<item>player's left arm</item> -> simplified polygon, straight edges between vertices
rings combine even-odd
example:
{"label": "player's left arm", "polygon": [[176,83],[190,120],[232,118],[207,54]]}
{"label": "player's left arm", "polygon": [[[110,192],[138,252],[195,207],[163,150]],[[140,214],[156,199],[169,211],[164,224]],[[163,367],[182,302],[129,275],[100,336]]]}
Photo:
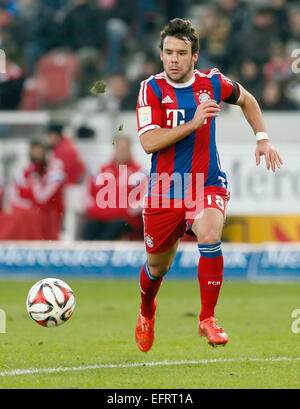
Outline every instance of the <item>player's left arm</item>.
{"label": "player's left arm", "polygon": [[257,140],[257,144],[255,152],[256,161],[256,165],[260,165],[260,156],[264,155],[267,169],[269,170],[271,166],[273,172],[275,172],[275,167],[280,168],[283,163],[283,161],[281,157],[275,148],[271,143],[268,137],[265,126],[262,113],[258,103],[254,96],[250,93],[242,86],[238,83],[239,91],[239,97],[235,104],[240,106],[246,119],[252,128],[256,136]]}

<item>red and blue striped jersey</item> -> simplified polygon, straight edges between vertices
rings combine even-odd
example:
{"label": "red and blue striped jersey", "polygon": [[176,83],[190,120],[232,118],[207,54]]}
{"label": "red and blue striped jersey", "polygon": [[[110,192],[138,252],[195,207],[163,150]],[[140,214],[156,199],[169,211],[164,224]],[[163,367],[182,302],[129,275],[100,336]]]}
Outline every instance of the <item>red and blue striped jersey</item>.
{"label": "red and blue striped jersey", "polygon": [[[193,77],[186,83],[174,83],[170,81],[164,72],[150,77],[141,82],[137,105],[137,119],[139,136],[149,130],[157,128],[172,128],[192,120],[198,104],[208,99],[214,99],[218,104],[232,95],[233,91],[233,82],[214,67],[208,73],[203,73],[198,70],[194,70]],[[180,174],[183,180],[185,174],[193,175],[197,173],[202,173],[204,178],[204,187],[211,186],[218,186],[227,188],[227,182],[226,175],[221,169],[215,138],[215,118],[208,118],[204,125],[186,137],[169,147],[152,154],[149,195],[166,195],[170,198],[178,198],[178,191],[175,192],[174,179],[170,182],[167,192],[155,189],[157,176],[163,174],[171,175]],[[184,199],[186,187],[183,186],[180,197]]]}

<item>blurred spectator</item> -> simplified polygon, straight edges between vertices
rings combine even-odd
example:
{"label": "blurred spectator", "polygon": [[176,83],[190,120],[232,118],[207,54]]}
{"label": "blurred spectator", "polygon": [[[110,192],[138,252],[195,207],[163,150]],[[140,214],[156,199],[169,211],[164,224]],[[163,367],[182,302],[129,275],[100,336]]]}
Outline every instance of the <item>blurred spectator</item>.
{"label": "blurred spectator", "polygon": [[80,62],[80,70],[81,74],[79,80],[79,96],[82,97],[87,95],[92,83],[98,79],[102,70],[105,69],[106,64],[104,63],[103,54],[106,42],[105,21],[98,8],[90,6],[90,0],[73,0],[73,7],[66,15],[64,20],[62,29],[63,33],[63,45],[69,47],[76,55]]}
{"label": "blurred spectator", "polygon": [[66,184],[73,184],[80,183],[84,177],[85,171],[85,166],[75,145],[71,139],[63,135],[63,125],[58,123],[51,123],[48,127],[46,131],[46,141],[47,147],[51,149],[53,157],[59,159],[63,162],[65,171],[67,176]]}
{"label": "blurred spectator", "polygon": [[107,72],[116,73],[119,69],[121,65],[121,58],[123,55],[126,41],[130,36],[130,32],[128,27],[124,21],[120,19],[115,18],[111,18],[107,23],[108,57]]}
{"label": "blurred spectator", "polygon": [[[159,0],[139,0],[137,7],[138,12],[137,25],[138,23],[137,32],[137,36],[139,44],[143,46],[148,46],[149,38],[151,34],[155,28],[159,19],[160,10],[159,5]],[[163,20],[162,25],[165,23]],[[178,3],[175,0],[174,3]]]}
{"label": "blurred spectator", "polygon": [[171,20],[175,18],[176,18],[184,13],[186,8],[187,7],[192,3],[188,0],[163,0],[159,3],[161,3],[161,7],[163,14],[164,14],[166,23]]}
{"label": "blurred spectator", "polygon": [[29,25],[28,32],[28,37],[24,51],[26,71],[27,76],[33,76],[35,72],[35,67],[37,60],[49,51],[61,45],[62,38],[61,25],[57,15],[57,10],[47,7],[43,4],[40,4],[35,17]]}
{"label": "blurred spectator", "polygon": [[133,0],[129,1],[125,0],[99,0],[98,5],[105,22],[102,26],[106,28],[107,46],[107,72],[113,74],[124,68],[122,62],[124,54],[128,54],[131,44],[134,40],[134,35],[135,25],[137,22],[137,13],[138,7],[141,2],[137,0]]}
{"label": "blurred spectator", "polygon": [[[63,204],[61,194],[61,182],[66,180],[66,175],[64,171],[62,162],[53,158],[50,162],[47,158],[45,145],[38,141],[32,141],[30,147],[29,158],[30,160],[28,165],[20,172],[16,174],[10,200],[10,204],[13,210],[20,209],[26,209],[37,208],[49,201],[50,204],[55,202],[55,207],[57,207],[59,213],[63,212]],[[44,181],[50,184],[40,183],[45,176],[48,176]],[[59,189],[58,197],[52,197],[57,194]],[[51,189],[48,188],[51,183]]]}
{"label": "blurred spectator", "polygon": [[6,8],[12,15],[16,15],[19,11],[19,0],[12,0],[10,1],[8,0],[3,3],[6,5]]}
{"label": "blurred spectator", "polygon": [[271,55],[270,60],[265,64],[264,69],[264,73],[266,81],[272,81],[281,82],[286,81],[292,76],[291,63],[285,52],[284,48],[276,47]]}
{"label": "blurred spectator", "polygon": [[63,193],[66,177],[62,162],[54,158],[48,160],[46,154],[46,149],[44,145],[37,141],[33,141],[29,149],[30,162],[23,170],[16,174],[9,198],[11,211],[9,214],[1,214],[0,219],[1,225],[0,240],[58,240],[64,213]]}
{"label": "blurred spectator", "polygon": [[1,30],[10,23],[12,19],[12,15],[10,11],[8,9],[6,4],[2,2],[0,2],[0,30]]}
{"label": "blurred spectator", "polygon": [[68,7],[70,0],[42,0],[43,5],[48,8],[53,10],[54,11],[61,10]]}
{"label": "blurred spectator", "polygon": [[251,24],[251,10],[248,4],[239,0],[217,0],[217,9],[220,15],[226,18],[230,23],[230,33],[228,38],[227,51],[227,69],[235,65],[236,61],[236,55],[241,46],[243,46],[242,42],[245,32],[249,31]]}
{"label": "blurred spectator", "polygon": [[240,57],[242,60],[247,59],[255,60],[260,65],[265,64],[269,59],[270,55],[270,51],[274,45],[279,43],[279,39],[277,34],[277,30],[275,24],[275,19],[271,9],[268,7],[261,7],[256,10],[252,19],[252,26],[249,31],[245,34],[240,51]]}
{"label": "blurred spectator", "polygon": [[251,10],[248,4],[239,0],[218,0],[217,3],[219,14],[225,17],[230,21],[231,29],[231,34],[230,32],[231,37],[235,37],[235,39],[240,41],[241,37],[250,27],[251,23]]}
{"label": "blurred spectator", "polygon": [[203,23],[199,31],[200,43],[200,52],[198,62],[200,70],[205,71],[209,70],[212,67],[217,66],[222,71],[226,71],[227,65],[227,57],[228,43],[231,30],[231,26],[229,20],[221,15],[214,9],[211,8],[207,10],[203,19]]}
{"label": "blurred spectator", "polygon": [[30,40],[30,37],[32,33],[32,29],[37,23],[37,17],[40,7],[39,1],[33,0],[20,0],[16,5],[13,13],[10,9],[11,18],[10,22],[4,28],[2,34],[2,46],[14,61],[18,62],[22,67],[26,65],[26,53],[27,45]]}
{"label": "blurred spectator", "polygon": [[[114,147],[114,154],[111,162],[100,167],[97,173],[89,178],[87,182],[87,194],[86,211],[87,221],[84,227],[83,236],[83,240],[115,240],[121,238],[124,234],[131,238],[142,238],[142,221],[141,217],[142,207],[140,202],[136,207],[132,205],[133,201],[129,201],[129,197],[135,185],[131,183],[129,179],[133,179],[133,183],[137,183],[134,179],[135,176],[140,176],[142,195],[137,201],[141,200],[145,193],[147,179],[140,166],[133,161],[130,145],[130,139],[126,136],[120,136],[115,140]],[[112,205],[105,208],[100,208],[97,197],[101,189],[104,189],[108,196],[114,198]],[[101,175],[104,177],[103,184],[107,181],[108,182],[105,186],[97,184],[97,180]],[[108,175],[111,175],[114,182],[110,185],[108,179],[104,178]],[[120,204],[121,200],[124,205]]]}
{"label": "blurred spectator", "polygon": [[107,84],[107,88],[108,90],[106,102],[108,111],[112,112],[116,112],[124,110],[131,110],[135,109],[136,105],[137,94],[133,95],[130,90],[129,82],[124,74],[120,73],[113,75],[109,77]]}
{"label": "blurred spectator", "polygon": [[281,42],[285,43],[287,40],[289,36],[289,25],[287,7],[288,0],[271,0],[270,3],[270,8],[275,18],[275,22]]}
{"label": "blurred spectator", "polygon": [[300,9],[299,4],[297,8],[292,8],[289,14],[289,18],[290,36],[289,38],[290,48],[299,48],[300,46]]}
{"label": "blurred spectator", "polygon": [[283,92],[281,85],[273,81],[268,81],[270,82],[265,83],[264,87],[263,87],[261,95],[260,104],[262,110],[270,110],[274,111],[283,110],[298,110],[299,108],[296,103],[286,98]]}
{"label": "blurred spectator", "polygon": [[31,197],[30,200],[28,193],[26,195],[25,192],[29,185],[29,180],[34,177],[37,178],[42,176],[45,172],[47,162],[46,157],[46,147],[41,142],[37,141],[32,141],[30,146],[29,153],[29,164],[21,171],[16,173],[14,179],[14,183],[11,191],[10,198],[10,206],[12,210],[21,209],[29,209],[35,206],[35,204]]}
{"label": "blurred spectator", "polygon": [[257,99],[260,95],[264,80],[262,71],[260,67],[256,62],[252,60],[247,59],[240,64],[239,76],[238,81],[252,94],[256,97]]}
{"label": "blurred spectator", "polygon": [[9,60],[6,55],[6,73],[0,75],[0,110],[14,110],[18,109],[21,98],[24,80],[24,73],[21,67]]}
{"label": "blurred spectator", "polygon": [[64,45],[69,46],[74,52],[84,47],[91,47],[100,48],[104,43],[104,38],[103,25],[101,20],[101,16],[98,9],[91,6],[89,0],[73,0],[74,7],[66,14],[63,24],[63,41]]}
{"label": "blurred spectator", "polygon": [[28,21],[33,21],[34,17],[36,16],[36,12],[42,3],[43,5],[43,0],[18,0],[17,5],[17,14],[23,18]]}
{"label": "blurred spectator", "polygon": [[146,56],[144,63],[142,65],[140,77],[139,82],[140,83],[143,78],[147,78],[152,75],[158,73],[162,70],[161,61],[159,65],[158,63],[158,59],[157,61],[154,56],[148,55],[150,56]]}

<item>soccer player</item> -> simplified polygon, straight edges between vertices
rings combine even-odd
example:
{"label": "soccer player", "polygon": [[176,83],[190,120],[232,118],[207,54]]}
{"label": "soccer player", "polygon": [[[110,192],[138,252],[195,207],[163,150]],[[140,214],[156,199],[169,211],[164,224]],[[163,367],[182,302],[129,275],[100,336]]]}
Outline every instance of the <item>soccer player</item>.
{"label": "soccer player", "polygon": [[[162,73],[150,77],[141,83],[137,107],[138,130],[142,146],[147,154],[152,154],[151,180],[147,199],[144,208],[144,231],[147,260],[140,273],[141,305],[135,332],[136,342],[141,351],[146,352],[151,348],[154,340],[154,329],[156,306],[156,297],[163,278],[170,268],[176,253],[180,237],[188,227],[197,237],[200,256],[198,270],[198,278],[200,286],[201,306],[198,330],[200,336],[205,337],[212,346],[225,345],[228,341],[228,336],[215,320],[214,313],[223,279],[223,261],[221,237],[225,216],[226,205],[229,198],[226,175],[221,169],[215,139],[215,123],[220,111],[220,105],[222,101],[240,106],[245,117],[256,135],[256,165],[260,164],[260,157],[264,155],[267,169],[278,167],[283,163],[280,156],[269,140],[259,106],[255,98],[239,84],[230,80],[215,67],[205,74],[193,68],[199,53],[197,33],[189,21],[176,18],[170,21],[161,32],[160,45],[160,56],[164,69]],[[191,197],[195,194],[198,201],[204,204],[194,212],[189,212],[185,200],[187,194]],[[203,176],[203,188],[199,190],[194,180],[197,173]],[[177,182],[179,174],[184,179],[186,175],[190,175],[188,186]]]}

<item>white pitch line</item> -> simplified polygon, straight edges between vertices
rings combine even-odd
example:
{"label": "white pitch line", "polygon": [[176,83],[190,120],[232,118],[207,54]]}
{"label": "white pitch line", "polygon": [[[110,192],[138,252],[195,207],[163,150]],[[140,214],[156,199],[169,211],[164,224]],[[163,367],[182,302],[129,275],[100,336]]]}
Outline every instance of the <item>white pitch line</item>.
{"label": "white pitch line", "polygon": [[16,370],[6,371],[0,372],[0,376],[3,377],[26,375],[45,374],[57,373],[62,372],[83,371],[101,369],[128,368],[145,367],[168,366],[193,365],[209,364],[216,363],[224,363],[243,362],[247,363],[252,362],[268,362],[293,361],[299,361],[300,357],[290,358],[292,357],[278,357],[276,358],[249,358],[215,359],[209,359],[185,361],[172,361],[150,362],[139,362],[124,364],[101,364],[88,366],[70,367],[44,368],[14,369]]}

